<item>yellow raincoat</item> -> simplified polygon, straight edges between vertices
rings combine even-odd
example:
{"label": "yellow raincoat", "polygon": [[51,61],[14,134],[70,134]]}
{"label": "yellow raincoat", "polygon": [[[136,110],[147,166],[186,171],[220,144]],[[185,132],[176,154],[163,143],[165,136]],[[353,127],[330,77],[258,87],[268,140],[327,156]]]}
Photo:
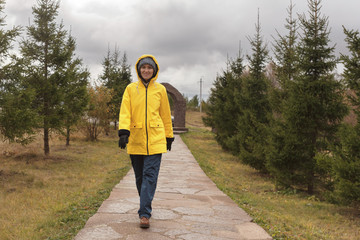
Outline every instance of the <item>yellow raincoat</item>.
{"label": "yellow raincoat", "polygon": [[[164,153],[167,151],[166,144],[166,138],[173,138],[173,132],[170,108],[166,90],[164,86],[154,81],[158,78],[159,66],[157,60],[151,55],[143,55],[138,60],[135,66],[138,78],[138,81],[130,84],[126,87],[121,104],[119,119],[119,130],[130,130],[129,142],[127,145],[127,154],[144,155],[150,155]],[[137,66],[140,60],[147,57],[151,57],[157,65],[157,73],[149,82],[148,86],[146,87],[139,76],[140,74],[138,71]]]}

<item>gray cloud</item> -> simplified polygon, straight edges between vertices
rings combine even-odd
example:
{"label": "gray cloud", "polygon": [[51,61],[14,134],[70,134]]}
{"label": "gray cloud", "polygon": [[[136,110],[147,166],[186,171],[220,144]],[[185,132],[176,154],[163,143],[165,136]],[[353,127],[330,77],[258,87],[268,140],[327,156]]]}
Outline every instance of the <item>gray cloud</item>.
{"label": "gray cloud", "polygon": [[[250,54],[250,45],[246,37],[254,36],[258,7],[260,11],[260,22],[264,39],[271,51],[272,36],[276,36],[276,29],[283,34],[289,0],[151,0],[134,0],[130,1],[114,0],[104,0],[100,1],[90,0],[62,0],[60,4],[59,19],[62,19],[66,28],[71,29],[72,35],[77,39],[77,52],[91,71],[94,79],[101,73],[101,62],[106,54],[109,45],[112,50],[116,45],[122,51],[127,51],[130,65],[134,65],[138,57],[145,53],[154,54],[159,61],[161,70],[159,82],[169,82],[189,97],[199,93],[199,81],[202,76],[205,82],[204,93],[208,92],[217,74],[225,68],[227,56],[234,57],[238,54],[240,40],[243,54]],[[360,18],[357,12],[360,7],[360,2],[356,0],[339,1],[335,0],[323,0],[322,13],[329,17],[332,41],[337,46],[337,52],[346,52],[342,25],[351,29],[360,29]],[[7,0],[5,11],[7,16],[6,20],[9,25],[28,25],[28,18],[32,19],[31,7],[37,1],[21,0]],[[301,0],[293,0],[295,13],[307,13],[307,1]]]}

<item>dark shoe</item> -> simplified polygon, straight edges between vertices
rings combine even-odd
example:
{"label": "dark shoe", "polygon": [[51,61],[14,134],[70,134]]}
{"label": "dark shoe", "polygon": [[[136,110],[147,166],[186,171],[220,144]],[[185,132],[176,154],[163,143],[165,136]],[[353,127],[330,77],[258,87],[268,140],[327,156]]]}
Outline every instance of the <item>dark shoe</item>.
{"label": "dark shoe", "polygon": [[149,219],[145,217],[141,217],[140,222],[140,227],[143,228],[149,228],[150,226]]}

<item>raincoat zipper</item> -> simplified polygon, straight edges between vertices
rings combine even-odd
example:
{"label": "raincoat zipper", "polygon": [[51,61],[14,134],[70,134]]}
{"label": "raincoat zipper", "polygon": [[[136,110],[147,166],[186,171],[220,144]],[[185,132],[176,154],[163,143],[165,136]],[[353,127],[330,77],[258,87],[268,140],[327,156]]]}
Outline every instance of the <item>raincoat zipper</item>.
{"label": "raincoat zipper", "polygon": [[149,155],[149,151],[148,140],[148,135],[147,120],[147,100],[148,90],[148,86],[145,86],[146,90],[146,100],[145,105],[146,103],[145,108],[145,120],[146,136],[146,141],[147,155]]}

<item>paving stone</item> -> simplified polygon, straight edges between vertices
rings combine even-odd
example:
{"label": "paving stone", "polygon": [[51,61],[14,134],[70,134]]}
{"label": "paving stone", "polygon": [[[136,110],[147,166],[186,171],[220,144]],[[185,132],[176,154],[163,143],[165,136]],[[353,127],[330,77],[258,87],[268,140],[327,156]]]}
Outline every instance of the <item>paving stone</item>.
{"label": "paving stone", "polygon": [[199,189],[185,188],[176,188],[176,190],[182,194],[187,194],[192,195],[200,191]]}
{"label": "paving stone", "polygon": [[191,233],[193,234],[189,234],[181,235],[180,234],[179,239],[190,240],[224,240],[224,238],[213,236],[206,235],[197,233]]}
{"label": "paving stone", "polygon": [[235,219],[249,222],[253,219],[243,210],[232,204],[227,206],[225,205],[219,205],[213,206],[213,208],[215,211],[215,215],[219,217],[227,219],[231,219],[235,220]]}
{"label": "paving stone", "polygon": [[[115,201],[120,199],[127,198],[134,198],[138,199],[138,193],[133,191],[133,189],[120,189],[118,188],[113,190],[108,199],[109,200],[115,200]],[[139,200],[136,201],[139,202]]]}
{"label": "paving stone", "polygon": [[138,216],[137,216],[133,214],[119,214],[107,213],[103,213],[97,212],[99,213],[95,214],[91,217],[89,219],[87,222],[85,227],[87,228],[89,227],[93,227],[98,225],[107,224],[107,225],[112,223],[121,222],[125,223],[128,222],[134,222],[132,223],[138,222]]}
{"label": "paving stone", "polygon": [[152,220],[151,228],[147,229],[143,229],[139,227],[139,218],[136,222],[128,223],[121,222],[108,224],[114,231],[123,235],[127,236],[140,233],[144,233],[146,230],[146,233],[162,233],[168,231],[168,229],[163,228],[162,229],[160,225],[155,223]]}
{"label": "paving stone", "polygon": [[125,198],[124,200],[131,203],[135,203],[138,207],[138,205],[140,201],[138,195],[137,197],[131,198]]}
{"label": "paving stone", "polygon": [[209,197],[211,200],[220,202],[225,204],[232,205],[236,205],[231,198],[225,195],[220,195],[222,196],[213,196]]}
{"label": "paving stone", "polygon": [[75,239],[78,240],[114,240],[119,239],[123,237],[124,236],[116,232],[110,227],[106,225],[101,225],[99,226],[87,229],[86,228],[79,232]]}
{"label": "paving stone", "polygon": [[169,236],[169,237],[174,238],[178,236],[179,235],[181,235],[190,234],[191,232],[187,230],[183,229],[172,229],[174,230],[170,230],[164,233],[164,235]]}
{"label": "paving stone", "polygon": [[207,223],[212,224],[224,225],[228,225],[241,224],[245,222],[246,221],[235,219],[228,219],[211,216],[210,217],[196,216],[183,216],[182,219],[186,221],[195,222]]}
{"label": "paving stone", "polygon": [[131,210],[138,209],[139,206],[137,204],[129,203],[128,203],[124,201],[119,202],[115,201],[114,202],[108,201],[110,202],[106,202],[99,208],[98,212],[105,213],[126,213],[130,211]]}
{"label": "paving stone", "polygon": [[180,214],[191,215],[198,215],[209,216],[214,214],[214,211],[212,209],[206,208],[192,208],[182,207],[178,207],[173,209],[174,211],[180,213]]}
{"label": "paving stone", "polygon": [[[184,205],[184,201],[178,200],[164,200],[160,202],[153,202],[152,207],[153,205],[153,209],[156,208],[163,208],[168,207],[166,208],[172,209],[178,207],[183,207]],[[199,201],[193,200],[195,201],[186,201],[186,206],[193,207],[198,206],[202,206],[205,204]]]}
{"label": "paving stone", "polygon": [[[108,224],[116,232],[126,236],[134,234],[137,234],[142,232],[142,230],[143,229],[139,228],[139,221],[138,219],[136,220],[138,221],[129,223],[130,222],[121,222],[115,223],[115,222]],[[153,228],[152,231],[153,233]]]}
{"label": "paving stone", "polygon": [[156,191],[158,192],[165,193],[180,193],[179,191],[175,189],[169,188],[158,187]]}
{"label": "paving stone", "polygon": [[212,198],[208,196],[196,195],[187,195],[185,196],[184,197],[184,198],[197,200],[203,202],[212,202]]}
{"label": "paving stone", "polygon": [[185,196],[181,194],[177,193],[168,193],[156,192],[155,197],[158,201],[175,200],[184,200]]}
{"label": "paving stone", "polygon": [[128,240],[173,240],[170,238],[157,233],[153,233],[145,232],[146,230],[142,233],[134,234],[135,235],[130,235],[125,239]]}
{"label": "paving stone", "polygon": [[261,228],[261,227],[254,223],[248,222],[236,226],[238,230],[239,234],[247,240],[271,240],[272,238],[268,235],[266,231]]}
{"label": "paving stone", "polygon": [[173,212],[175,211],[164,209],[155,209],[152,214],[152,218],[154,219],[163,220],[170,220],[174,219],[179,218],[179,215],[175,213]]}
{"label": "paving stone", "polygon": [[221,230],[219,231],[213,231],[212,233],[216,236],[221,237],[223,239],[235,239],[240,240],[238,239],[243,239],[245,240],[245,238],[244,238],[237,232],[225,231]]}
{"label": "paving stone", "polygon": [[191,226],[191,229],[195,232],[206,234],[210,234],[217,231],[226,231],[238,233],[238,231],[236,227],[232,224],[225,225],[221,225],[212,223],[196,223]]}
{"label": "paving stone", "polygon": [[176,219],[171,221],[167,220],[162,220],[150,219],[151,225],[150,229],[151,228],[155,227],[164,229],[164,233],[167,231],[172,230],[176,230],[180,229],[187,230],[191,231],[191,224],[181,221],[181,219]]}
{"label": "paving stone", "polygon": [[114,188],[108,199],[104,201],[97,213],[88,220],[85,226],[76,236],[74,240],[97,240],[134,239],[139,240],[144,239],[165,240],[169,239],[198,240],[224,240],[228,239],[261,240],[272,239],[261,227],[251,222],[252,218],[240,208],[211,181],[201,169],[180,137],[176,137],[172,151],[163,155],[156,194],[152,204],[153,210],[149,229],[140,229],[139,224],[138,210],[139,206],[139,199],[135,184],[134,171],[130,170],[126,176]]}

